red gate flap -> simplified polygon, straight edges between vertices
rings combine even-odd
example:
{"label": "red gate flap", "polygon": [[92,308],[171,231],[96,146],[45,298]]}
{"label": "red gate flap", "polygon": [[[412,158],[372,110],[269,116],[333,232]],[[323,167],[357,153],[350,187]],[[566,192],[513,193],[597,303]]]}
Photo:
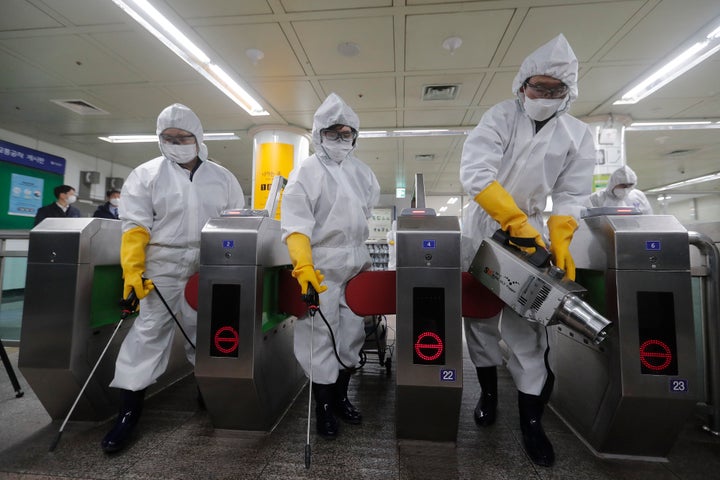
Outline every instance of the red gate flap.
{"label": "red gate flap", "polygon": [[184,292],[185,298],[190,307],[197,311],[198,305],[199,272],[197,272],[188,279]]}
{"label": "red gate flap", "polygon": [[356,314],[362,316],[396,314],[396,271],[366,271],[360,273],[348,281],[345,293],[347,303],[350,309]]}
{"label": "red gate flap", "polygon": [[481,318],[489,318],[499,313],[505,304],[493,293],[483,285],[468,272],[462,272],[462,313],[464,317]]}

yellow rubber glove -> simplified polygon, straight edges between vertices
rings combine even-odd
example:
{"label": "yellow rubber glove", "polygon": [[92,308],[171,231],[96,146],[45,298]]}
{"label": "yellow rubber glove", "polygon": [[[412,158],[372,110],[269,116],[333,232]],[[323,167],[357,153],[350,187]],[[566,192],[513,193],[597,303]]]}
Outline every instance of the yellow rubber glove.
{"label": "yellow rubber glove", "polygon": [[[496,221],[500,224],[502,229],[508,232],[510,236],[522,238],[534,238],[536,243],[541,246],[545,247],[541,234],[531,225],[528,222],[527,216],[517,205],[512,197],[497,181],[493,181],[488,186],[475,196],[475,201]],[[529,248],[519,247],[523,250],[529,253],[533,253],[536,248]]]}
{"label": "yellow rubber glove", "polygon": [[142,278],[145,268],[145,249],[150,240],[150,233],[143,228],[138,226],[123,233],[121,241],[121,264],[123,271],[124,285],[123,298],[127,298],[131,290],[134,290],[138,299],[141,299],[148,295],[154,286],[151,280]]}
{"label": "yellow rubber glove", "polygon": [[310,283],[318,294],[327,290],[327,286],[321,284],[324,278],[320,270],[316,270],[313,265],[310,240],[306,235],[296,232],[287,237],[286,242],[288,249],[289,255],[294,267],[292,275],[298,282],[301,288],[301,293],[306,294]]}
{"label": "yellow rubber glove", "polygon": [[556,266],[566,271],[565,277],[571,280],[575,281],[575,265],[570,253],[569,248],[574,233],[578,226],[576,220],[571,216],[551,215],[547,223],[549,231],[550,241],[550,249]]}

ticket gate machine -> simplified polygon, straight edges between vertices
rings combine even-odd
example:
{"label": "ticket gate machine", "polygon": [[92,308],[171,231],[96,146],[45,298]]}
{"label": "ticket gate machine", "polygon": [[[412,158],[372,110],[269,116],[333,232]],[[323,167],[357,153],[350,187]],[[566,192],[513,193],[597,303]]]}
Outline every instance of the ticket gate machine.
{"label": "ticket gate machine", "polygon": [[397,327],[397,381],[396,430],[398,439],[445,441],[455,442],[457,434],[462,393],[462,337],[460,231],[458,217],[438,216],[430,209],[409,209],[399,216],[397,222],[397,265],[396,269]]}
{"label": "ticket gate machine", "polygon": [[[97,218],[47,218],[30,231],[27,273],[18,366],[51,418],[60,420],[66,416],[120,319],[119,301],[122,297],[123,285],[120,263],[121,221]],[[87,386],[72,415],[73,420],[95,421],[104,419],[117,412],[118,390],[108,387],[114,375],[115,358],[126,333],[132,325],[134,317],[129,317],[123,324]],[[182,336],[176,335],[167,370],[150,389],[157,392],[191,373],[192,367],[185,358]]]}
{"label": "ticket gate machine", "polygon": [[589,290],[588,303],[615,324],[606,341],[598,346],[562,326],[550,329],[550,366],[557,377],[550,404],[556,412],[597,455],[605,457],[624,457],[662,460],[669,452],[697,401],[700,389],[697,371],[691,290],[688,233],[673,216],[655,215],[615,215],[590,217],[582,220],[572,242],[571,252],[577,268],[577,282]]}
{"label": "ticket gate machine", "polygon": [[271,431],[306,383],[305,375],[295,358],[293,350],[294,316],[277,311],[280,274],[291,263],[286,247],[281,241],[280,222],[269,216],[267,210],[237,210],[209,220],[202,231],[198,291],[198,321],[195,375],[214,427],[221,429],[260,431]]}

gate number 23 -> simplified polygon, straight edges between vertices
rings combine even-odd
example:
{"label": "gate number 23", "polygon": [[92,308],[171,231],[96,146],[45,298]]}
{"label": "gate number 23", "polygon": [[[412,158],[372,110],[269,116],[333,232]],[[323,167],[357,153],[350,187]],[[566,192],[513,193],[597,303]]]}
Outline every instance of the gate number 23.
{"label": "gate number 23", "polygon": [[670,379],[670,391],[677,393],[688,393],[689,389],[688,382],[686,379],[680,379],[676,378],[674,379]]}

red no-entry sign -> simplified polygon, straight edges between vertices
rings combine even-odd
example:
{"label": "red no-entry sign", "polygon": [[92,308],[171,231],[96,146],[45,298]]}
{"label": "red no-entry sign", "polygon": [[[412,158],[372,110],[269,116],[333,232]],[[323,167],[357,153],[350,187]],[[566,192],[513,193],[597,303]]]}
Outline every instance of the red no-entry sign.
{"label": "red no-entry sign", "polygon": [[646,368],[655,371],[660,371],[666,369],[670,364],[672,360],[672,352],[669,346],[660,340],[651,339],[642,343],[639,350],[641,363]]}
{"label": "red no-entry sign", "polygon": [[214,337],[214,345],[217,350],[223,354],[227,354],[231,353],[237,349],[239,344],[239,335],[237,331],[230,326],[224,326],[217,330]]}
{"label": "red no-entry sign", "polygon": [[414,346],[415,354],[421,359],[427,361],[433,361],[440,357],[443,351],[444,347],[442,340],[437,334],[427,331],[419,335]]}

